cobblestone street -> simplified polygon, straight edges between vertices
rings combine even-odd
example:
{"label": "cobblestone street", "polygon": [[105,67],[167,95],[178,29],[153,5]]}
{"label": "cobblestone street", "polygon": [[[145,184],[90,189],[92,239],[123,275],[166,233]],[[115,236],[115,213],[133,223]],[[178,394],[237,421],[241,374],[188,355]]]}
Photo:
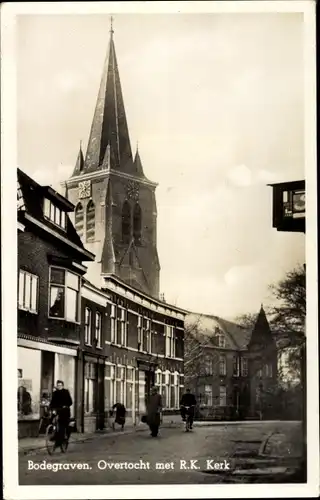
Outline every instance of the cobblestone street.
{"label": "cobblestone street", "polygon": [[[88,442],[71,444],[66,455],[58,451],[52,457],[42,450],[35,454],[19,457],[20,485],[45,485],[49,484],[74,485],[140,484],[191,483],[197,484],[222,482],[222,474],[212,474],[214,462],[221,463],[222,470],[226,467],[235,470],[240,465],[239,450],[247,456],[255,456],[259,449],[264,438],[273,430],[286,433],[287,439],[293,429],[298,428],[296,423],[265,423],[205,426],[196,426],[192,433],[185,433],[183,427],[162,428],[159,437],[155,439],[151,438],[148,432],[133,433],[119,436],[98,437]],[[65,464],[63,470],[34,469],[44,461],[48,464]],[[138,469],[129,469],[130,464],[147,464]],[[166,469],[157,469],[157,463],[166,464]],[[73,469],[78,464],[85,464],[83,469]],[[198,460],[192,466],[192,460]],[[186,460],[185,464],[179,461]]]}

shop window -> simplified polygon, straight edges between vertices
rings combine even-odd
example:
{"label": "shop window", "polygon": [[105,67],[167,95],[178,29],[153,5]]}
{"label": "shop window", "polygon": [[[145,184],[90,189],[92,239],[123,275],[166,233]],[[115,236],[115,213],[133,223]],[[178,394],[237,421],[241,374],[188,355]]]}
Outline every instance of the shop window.
{"label": "shop window", "polygon": [[23,309],[32,313],[38,313],[38,297],[39,281],[39,277],[26,271],[20,269],[19,274],[19,290],[18,294],[19,300],[19,309]]}
{"label": "shop window", "polygon": [[79,322],[79,300],[80,280],[79,276],[71,272],[61,268],[51,267],[50,270],[50,294],[49,313],[49,317],[63,319],[72,322]]}
{"label": "shop window", "polygon": [[220,386],[219,391],[219,405],[222,406],[226,406],[227,402],[227,395],[226,386]]}
{"label": "shop window", "polygon": [[49,200],[48,199],[44,199],[44,214],[45,218],[46,218],[56,225],[65,230],[66,228],[66,214],[64,211],[59,208]]}
{"label": "shop window", "polygon": [[55,353],[47,351],[41,351],[41,402],[43,406],[47,400],[50,404],[54,386],[54,373],[55,357]]}
{"label": "shop window", "polygon": [[18,346],[18,369],[17,392],[17,408],[18,420],[22,420],[39,419],[40,417],[41,377],[41,351]]}

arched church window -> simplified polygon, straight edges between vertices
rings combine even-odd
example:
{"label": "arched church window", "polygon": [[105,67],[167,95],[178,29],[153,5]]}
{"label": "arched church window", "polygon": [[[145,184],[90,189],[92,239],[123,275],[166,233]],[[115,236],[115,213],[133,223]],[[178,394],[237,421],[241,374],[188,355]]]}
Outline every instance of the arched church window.
{"label": "arched church window", "polygon": [[141,210],[140,206],[137,202],[134,207],[133,224],[133,231],[134,239],[135,243],[140,244],[141,242]]}
{"label": "arched church window", "polygon": [[75,228],[79,236],[82,237],[83,233],[84,215],[83,207],[81,203],[78,203],[75,209]]}
{"label": "arched church window", "polygon": [[90,200],[87,206],[86,228],[86,241],[89,242],[93,242],[95,239],[95,206],[92,200]]}
{"label": "arched church window", "polygon": [[123,243],[128,243],[130,242],[131,232],[131,210],[130,205],[128,201],[125,201],[123,205],[122,214],[122,239]]}

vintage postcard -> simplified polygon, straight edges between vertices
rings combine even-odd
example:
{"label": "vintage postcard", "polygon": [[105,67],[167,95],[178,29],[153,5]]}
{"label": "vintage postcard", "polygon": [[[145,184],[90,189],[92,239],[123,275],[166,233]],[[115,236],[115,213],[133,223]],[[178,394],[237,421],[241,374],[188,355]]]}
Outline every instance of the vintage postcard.
{"label": "vintage postcard", "polygon": [[319,489],[317,250],[315,1],[302,1],[150,2],[119,2],[3,3],[1,11],[2,166],[4,470],[4,499],[202,498],[299,497],[317,496]]}

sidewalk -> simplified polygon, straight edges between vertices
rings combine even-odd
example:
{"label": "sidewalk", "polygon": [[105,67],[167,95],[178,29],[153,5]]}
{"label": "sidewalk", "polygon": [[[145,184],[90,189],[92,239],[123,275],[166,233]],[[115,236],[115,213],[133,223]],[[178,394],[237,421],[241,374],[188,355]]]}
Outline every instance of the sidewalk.
{"label": "sidewalk", "polygon": [[[98,431],[91,433],[77,433],[71,434],[69,442],[70,444],[81,443],[101,438],[130,434],[134,432],[142,432],[148,430],[147,426],[143,424],[139,424],[138,426],[134,427],[130,427],[122,431],[114,431],[110,428],[106,429],[102,431]],[[21,438],[18,442],[18,453],[21,454],[26,455],[46,448],[45,435],[38,436],[40,437]]]}

